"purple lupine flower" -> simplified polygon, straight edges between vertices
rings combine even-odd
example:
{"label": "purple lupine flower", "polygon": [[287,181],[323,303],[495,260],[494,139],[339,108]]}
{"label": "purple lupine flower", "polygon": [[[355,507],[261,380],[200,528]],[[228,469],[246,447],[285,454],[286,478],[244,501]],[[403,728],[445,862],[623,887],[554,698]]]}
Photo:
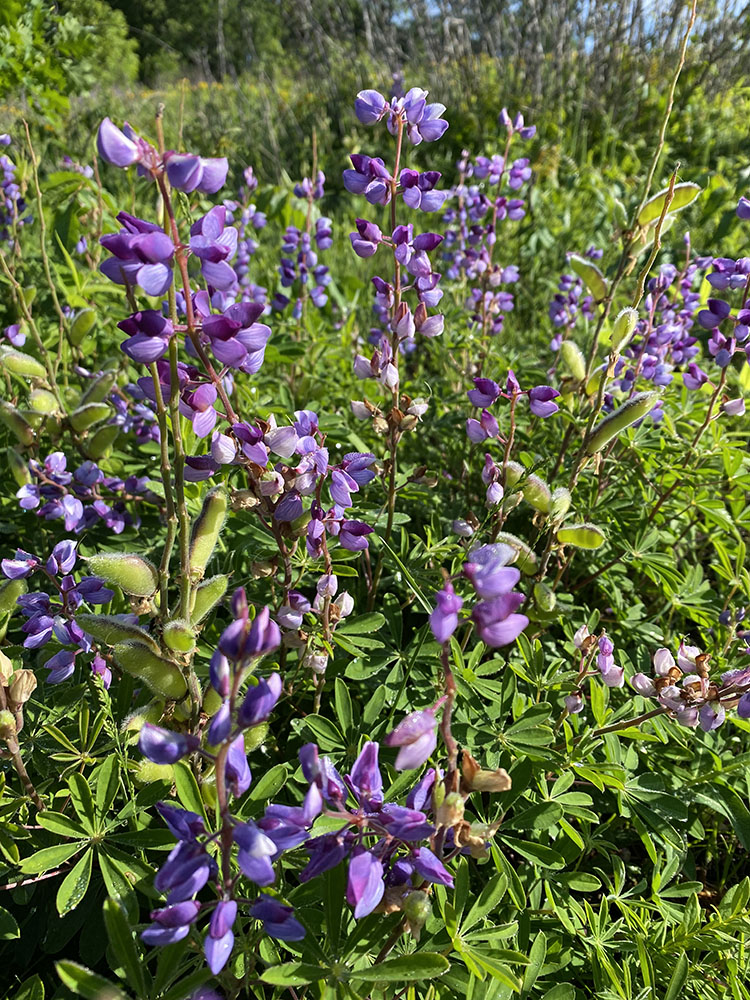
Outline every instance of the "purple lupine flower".
{"label": "purple lupine flower", "polygon": [[251,820],[244,823],[239,823],[234,826],[233,837],[239,848],[238,863],[244,874],[256,884],[263,887],[273,884],[275,877],[272,860],[278,853],[279,845]]}
{"label": "purple lupine flower", "polygon": [[364,219],[356,219],[355,222],[357,229],[357,233],[350,233],[350,240],[355,253],[362,258],[368,258],[374,255],[383,239],[382,232],[377,225]]}
{"label": "purple lupine flower", "polygon": [[234,797],[239,798],[250,786],[252,779],[251,772],[248,764],[244,741],[244,736],[241,734],[230,744],[226,759],[225,774],[227,786]]}
{"label": "purple lupine flower", "polygon": [[228,158],[206,158],[195,155],[177,153],[169,151],[164,154],[164,160],[168,177],[171,185],[179,190],[189,193],[197,190],[203,193],[210,194],[216,193],[225,183],[228,170]]}
{"label": "purple lupine flower", "polygon": [[382,863],[372,852],[363,849],[359,849],[351,858],[349,865],[346,897],[348,903],[354,907],[354,916],[358,919],[371,913],[382,899],[385,889],[383,878],[384,869]]}
{"label": "purple lupine flower", "polygon": [[395,765],[396,770],[416,769],[428,760],[435,749],[437,742],[437,722],[433,710],[415,711],[405,717],[383,741],[386,746],[400,746]]}
{"label": "purple lupine flower", "polygon": [[237,903],[233,900],[222,900],[217,905],[211,917],[208,933],[204,941],[204,951],[207,963],[212,973],[216,976],[225,965],[229,958],[234,944],[234,935],[232,929],[237,913]]}
{"label": "purple lupine flower", "polygon": [[100,269],[109,279],[118,284],[139,285],[147,295],[163,295],[173,282],[172,261],[175,249],[171,239],[158,225],[134,217],[125,212],[120,212],[117,217],[124,227],[119,233],[103,235],[99,243],[114,255],[101,263]]}
{"label": "purple lupine flower", "polygon": [[476,548],[469,553],[469,558],[462,568],[480,598],[489,599],[508,594],[516,585],[520,578],[520,570],[507,565],[516,558],[516,553],[511,547],[502,543],[493,543]]}
{"label": "purple lupine flower", "polygon": [[76,652],[61,650],[44,663],[44,667],[48,669],[50,672],[46,679],[48,684],[57,684],[67,679],[73,674],[75,667],[75,660]]}
{"label": "purple lupine flower", "polygon": [[515,613],[525,599],[524,595],[514,592],[510,592],[475,605],[472,615],[479,638],[488,646],[495,648],[512,643],[529,624],[529,619],[524,615]]}
{"label": "purple lupine flower", "polygon": [[458,626],[458,613],[463,605],[463,600],[455,592],[451,583],[447,581],[444,588],[435,594],[436,608],[430,613],[429,624],[434,637],[441,644],[447,642],[453,634]]}
{"label": "purple lupine flower", "polygon": [[274,672],[269,676],[268,680],[261,678],[256,686],[250,686],[238,713],[238,723],[244,728],[248,728],[268,719],[282,692],[282,683],[280,675]]}
{"label": "purple lupine flower", "polygon": [[551,401],[560,395],[559,391],[550,386],[540,385],[531,389],[528,394],[530,410],[537,416],[544,418],[550,416],[559,410],[559,406],[555,403]]}
{"label": "purple lupine flower", "polygon": [[250,912],[251,916],[262,922],[264,930],[269,936],[286,941],[295,941],[302,940],[306,934],[305,929],[295,917],[293,908],[285,905],[272,897],[261,894],[251,908]]}
{"label": "purple lupine flower", "polygon": [[373,532],[373,528],[363,522],[356,520],[343,520],[340,525],[339,538],[340,544],[345,548],[351,551],[361,551],[368,548],[369,544],[366,536]]}
{"label": "purple lupine flower", "polygon": [[419,209],[425,212],[433,212],[441,209],[449,193],[445,191],[434,190],[436,185],[440,179],[441,175],[438,171],[426,171],[422,173],[405,167],[401,172],[399,178],[399,183],[403,191],[403,200],[410,208]]}
{"label": "purple lupine flower", "polygon": [[112,165],[123,168],[133,165],[141,159],[142,149],[139,139],[126,122],[124,130],[117,128],[109,117],[105,117],[100,124],[97,135],[97,147],[99,154],[104,160]]}
{"label": "purple lupine flower", "polygon": [[360,801],[369,805],[373,803],[378,804],[383,802],[382,787],[382,779],[378,765],[378,758],[379,748],[377,743],[368,740],[364,745],[353,766],[351,772],[347,777],[348,782]]}
{"label": "purple lupine flower", "polygon": [[486,408],[493,404],[501,395],[501,389],[497,382],[490,379],[482,378],[474,378],[474,384],[475,388],[467,393],[469,399],[472,404],[477,407]]}
{"label": "purple lupine flower", "polygon": [[190,251],[200,259],[202,274],[207,283],[214,288],[221,290],[232,288],[237,283],[237,275],[228,261],[235,256],[237,249],[238,233],[236,228],[226,225],[227,210],[224,205],[214,207],[207,213],[192,224],[190,231]]}
{"label": "purple lupine flower", "polygon": [[36,557],[24,550],[17,549],[14,558],[10,559],[6,558],[0,564],[3,574],[9,579],[16,579],[25,578],[31,575],[40,563]]}
{"label": "purple lupine flower", "polygon": [[355,102],[355,113],[358,119],[362,124],[369,125],[373,124],[381,120],[389,110],[389,106],[382,94],[374,90],[363,90],[358,93]]}
{"label": "purple lupine flower", "polygon": [[443,864],[428,847],[419,847],[412,856],[414,866],[420,876],[430,883],[443,885],[452,888],[454,884],[453,877]]}
{"label": "purple lupine flower", "polygon": [[174,732],[157,726],[151,723],[145,723],[141,731],[139,739],[139,750],[150,760],[158,764],[173,764],[197,749],[200,744],[200,738],[190,734]]}
{"label": "purple lupine flower", "polygon": [[156,361],[167,352],[170,337],[174,334],[173,324],[157,310],[144,310],[133,314],[116,325],[128,335],[121,345],[121,349],[135,362],[145,364],[150,364]]}
{"label": "purple lupine flower", "polygon": [[378,157],[374,158],[361,154],[351,154],[350,159],[353,167],[343,171],[343,180],[346,190],[354,194],[363,194],[370,204],[386,205],[390,201],[392,178],[382,159]]}

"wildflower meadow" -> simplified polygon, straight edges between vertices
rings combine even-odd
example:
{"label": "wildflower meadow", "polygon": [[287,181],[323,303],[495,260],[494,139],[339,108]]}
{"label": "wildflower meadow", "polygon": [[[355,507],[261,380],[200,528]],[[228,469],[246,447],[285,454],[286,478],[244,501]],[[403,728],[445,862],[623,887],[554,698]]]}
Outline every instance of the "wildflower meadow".
{"label": "wildflower meadow", "polygon": [[[136,3],[31,1],[0,14],[0,426],[0,994],[10,1000],[683,1000],[750,1000],[750,453],[750,181],[745,60],[750,14],[743,4],[673,3],[600,5],[606,31],[586,4],[437,6],[366,4],[202,3],[200,28],[171,1],[158,16]],[[603,50],[625,13],[631,28],[621,50]]]}

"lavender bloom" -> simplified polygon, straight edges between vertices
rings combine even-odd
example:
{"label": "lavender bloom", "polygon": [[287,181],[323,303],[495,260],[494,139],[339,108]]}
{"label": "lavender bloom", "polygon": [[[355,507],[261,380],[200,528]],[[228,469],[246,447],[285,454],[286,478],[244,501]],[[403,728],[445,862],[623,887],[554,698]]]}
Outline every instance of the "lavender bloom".
{"label": "lavender bloom", "polygon": [[472,615],[479,638],[487,645],[494,648],[506,645],[514,641],[529,624],[529,619],[524,615],[515,613],[525,599],[524,595],[513,592],[479,603],[473,608]]}
{"label": "lavender bloom", "polygon": [[556,403],[551,401],[561,394],[552,387],[543,385],[532,388],[528,393],[530,410],[537,416],[545,418],[558,411],[559,407]]}
{"label": "lavender bloom", "polygon": [[440,179],[441,175],[438,171],[426,171],[421,174],[417,171],[405,168],[400,172],[399,183],[403,192],[403,200],[411,208],[429,212],[439,211],[448,196],[448,191],[438,191],[434,189]]}
{"label": "lavender bloom", "polygon": [[474,378],[474,382],[475,388],[467,393],[469,399],[472,404],[477,407],[486,408],[493,404],[501,395],[500,385],[492,380],[483,378]]}
{"label": "lavender bloom", "polygon": [[435,749],[437,742],[437,721],[432,710],[414,712],[404,718],[384,740],[385,746],[396,746],[400,747],[395,764],[396,770],[416,769],[426,762]]}
{"label": "lavender bloom", "polygon": [[175,248],[171,240],[158,225],[134,217],[125,212],[120,212],[117,217],[124,227],[119,233],[102,236],[99,243],[114,255],[101,264],[100,269],[109,279],[118,284],[140,286],[147,295],[163,295],[173,282],[172,261]]}
{"label": "lavender bloom", "polygon": [[125,168],[139,162],[142,156],[143,146],[142,142],[126,122],[123,131],[116,127],[109,117],[105,117],[101,123],[97,135],[97,147],[99,154],[106,162],[121,168]]}
{"label": "lavender bloom", "polygon": [[200,744],[200,739],[190,734],[173,732],[162,728],[150,723],[145,723],[141,731],[139,739],[139,750],[150,760],[158,764],[173,764],[197,749]]}
{"label": "lavender bloom", "polygon": [[282,683],[280,675],[274,671],[267,680],[261,678],[257,685],[249,688],[238,714],[238,721],[243,728],[253,726],[268,719],[276,704],[282,692]]}
{"label": "lavender bloom", "polygon": [[429,624],[435,639],[442,644],[448,641],[458,626],[458,612],[462,609],[463,601],[455,592],[452,586],[448,581],[443,589],[435,594],[436,606],[430,615]]}
{"label": "lavender bloom", "polygon": [[171,151],[164,154],[164,160],[168,178],[173,187],[188,193],[198,190],[203,193],[210,194],[216,193],[225,183],[228,170],[228,158],[206,158],[194,155],[176,153]]}
{"label": "lavender bloom", "polygon": [[350,159],[353,167],[343,172],[343,180],[345,188],[352,194],[363,194],[370,204],[386,205],[390,201],[391,193],[392,178],[382,159],[378,157],[374,158],[361,154],[351,154]]}
{"label": "lavender bloom", "polygon": [[251,916],[263,923],[264,930],[269,936],[286,941],[298,941],[303,939],[306,933],[304,928],[294,916],[294,911],[292,907],[284,905],[272,897],[261,894],[250,910]]}
{"label": "lavender bloom", "polygon": [[233,287],[237,281],[237,274],[228,262],[235,256],[237,249],[238,233],[236,228],[226,225],[227,210],[224,205],[215,207],[190,226],[190,249],[200,260],[202,273],[207,283],[215,289],[226,290]]}
{"label": "lavender bloom", "polygon": [[385,885],[383,881],[383,866],[381,862],[375,855],[368,851],[360,849],[350,860],[349,867],[346,898],[348,903],[354,907],[354,917],[359,919],[371,913],[382,899],[385,889]]}
{"label": "lavender bloom", "polygon": [[489,599],[508,594],[519,581],[520,573],[518,569],[507,565],[516,558],[516,553],[510,546],[500,543],[495,543],[482,546],[471,551],[468,560],[462,568],[480,598]]}
{"label": "lavender bloom", "polygon": [[121,345],[121,350],[137,363],[150,364],[156,361],[167,352],[170,337],[174,334],[173,324],[159,312],[155,310],[143,310],[117,323],[118,327],[129,335]]}
{"label": "lavender bloom", "polygon": [[226,900],[218,903],[212,915],[209,927],[209,931],[204,941],[204,951],[207,963],[212,973],[216,976],[225,965],[230,956],[234,942],[234,935],[232,929],[237,913],[237,903],[233,900]]}

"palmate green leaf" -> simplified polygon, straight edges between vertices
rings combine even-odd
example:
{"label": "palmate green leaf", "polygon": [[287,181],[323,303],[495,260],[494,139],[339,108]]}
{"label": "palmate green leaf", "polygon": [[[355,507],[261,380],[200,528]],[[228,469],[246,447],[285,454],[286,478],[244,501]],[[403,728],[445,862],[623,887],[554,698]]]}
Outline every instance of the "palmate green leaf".
{"label": "palmate green leaf", "polygon": [[178,798],[183,807],[200,815],[205,819],[206,817],[205,808],[199,787],[191,769],[183,760],[174,765],[174,780]]}
{"label": "palmate green leaf", "polygon": [[63,916],[73,910],[82,900],[88,889],[91,876],[93,857],[93,849],[88,849],[61,883],[56,896],[56,904],[59,915]]}
{"label": "palmate green leaf", "polygon": [[65,837],[69,837],[79,839],[87,838],[88,832],[82,825],[64,814],[50,810],[46,810],[38,814],[37,821],[43,828],[51,832]]}
{"label": "palmate green leaf", "polygon": [[515,838],[502,835],[500,839],[510,849],[535,864],[539,864],[548,868],[561,868],[565,866],[565,860],[563,856],[548,846],[531,841],[523,841]]}
{"label": "palmate green leaf", "polygon": [[103,907],[103,915],[108,938],[113,953],[124,973],[124,978],[139,1000],[148,996],[144,961],[136,942],[133,932],[122,905],[116,899],[107,899]]}
{"label": "palmate green leaf", "polygon": [[282,762],[273,766],[260,777],[256,784],[252,786],[247,797],[251,801],[266,802],[275,796],[285,786],[289,773],[289,767]]}
{"label": "palmate green leaf", "polygon": [[563,806],[554,801],[542,801],[514,815],[508,820],[503,822],[503,829],[530,830],[544,830],[557,823],[563,815]]}
{"label": "palmate green leaf", "polygon": [[390,959],[366,969],[355,970],[349,973],[349,980],[361,981],[371,983],[382,982],[402,983],[434,978],[440,976],[450,968],[450,964],[446,958],[440,954],[427,952],[418,952],[413,954]]}
{"label": "palmate green leaf", "polygon": [[501,961],[497,950],[488,948],[473,947],[462,949],[461,955],[467,966],[471,963],[488,973],[495,980],[504,984],[515,993],[519,993],[521,989],[521,979],[510,969],[508,965]]}
{"label": "palmate green leaf", "polygon": [[94,803],[89,782],[80,774],[76,772],[68,779],[68,786],[74,808],[81,822],[87,831],[91,833],[95,832],[96,826]]}
{"label": "palmate green leaf", "polygon": [[335,682],[334,704],[336,716],[343,733],[347,733],[353,728],[353,711],[351,697],[346,684],[341,677],[336,677]]}
{"label": "palmate green leaf", "polygon": [[85,841],[80,841],[73,843],[61,844],[41,849],[28,858],[24,859],[20,866],[22,873],[30,875],[42,874],[61,865],[87,845]]}
{"label": "palmate green leaf", "polygon": [[330,970],[300,962],[288,962],[265,970],[261,975],[262,981],[270,985],[295,987],[309,984],[320,981],[330,975]]}
{"label": "palmate green leaf", "polygon": [[683,989],[687,981],[689,970],[688,960],[686,954],[682,952],[675,965],[666,991],[664,995],[664,1000],[679,1000],[683,995]]}
{"label": "palmate green leaf", "polygon": [[[461,923],[461,933],[468,931],[497,907],[508,889],[508,877],[503,873],[498,873],[487,883],[464,919]],[[464,864],[464,868],[468,871],[468,866]]]}
{"label": "palmate green leaf", "polygon": [[119,784],[119,760],[116,754],[111,754],[95,772],[93,776],[96,781],[95,806],[98,815],[103,818],[108,812],[116,796]]}
{"label": "palmate green leaf", "polygon": [[86,967],[73,961],[64,960],[57,963],[55,967],[59,977],[63,984],[74,993],[88,1000],[128,1000],[127,996],[115,985],[105,978],[93,972]]}

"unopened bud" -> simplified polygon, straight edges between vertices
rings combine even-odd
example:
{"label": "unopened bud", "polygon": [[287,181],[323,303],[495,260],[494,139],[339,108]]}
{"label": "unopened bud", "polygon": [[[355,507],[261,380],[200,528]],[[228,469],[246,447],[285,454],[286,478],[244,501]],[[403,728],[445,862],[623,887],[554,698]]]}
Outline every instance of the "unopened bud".
{"label": "unopened bud", "polygon": [[409,923],[411,931],[422,928],[432,914],[432,907],[429,899],[426,893],[420,890],[416,890],[409,893],[406,897],[403,903],[403,911]]}
{"label": "unopened bud", "polygon": [[33,671],[28,669],[21,669],[14,672],[12,677],[8,686],[8,693],[10,702],[16,707],[20,707],[28,701],[37,686],[37,679]]}
{"label": "unopened bud", "polygon": [[436,815],[437,826],[452,827],[463,820],[465,806],[463,797],[458,792],[452,792],[447,794],[444,800],[437,810]]}

